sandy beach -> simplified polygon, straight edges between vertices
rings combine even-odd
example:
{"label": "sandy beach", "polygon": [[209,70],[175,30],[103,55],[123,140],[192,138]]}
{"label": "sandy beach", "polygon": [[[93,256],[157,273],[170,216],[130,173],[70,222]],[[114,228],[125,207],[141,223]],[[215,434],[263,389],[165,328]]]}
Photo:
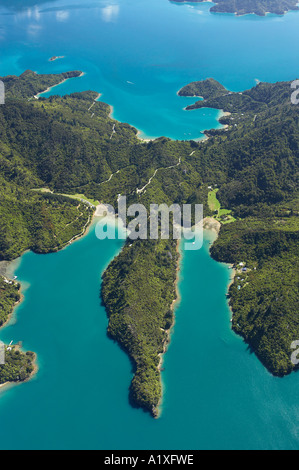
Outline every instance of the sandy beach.
{"label": "sandy beach", "polygon": [[9,387],[10,386],[14,384],[15,383],[8,382],[4,382],[6,383],[0,384],[0,392],[3,391],[4,391],[4,389]]}
{"label": "sandy beach", "polygon": [[214,234],[215,232],[218,237],[221,227],[221,223],[215,219],[211,217],[206,217],[203,221],[203,226],[204,230],[208,230],[213,232]]}
{"label": "sandy beach", "polygon": [[114,214],[109,212],[109,206],[106,205],[102,203],[100,203],[96,208],[94,215],[95,218],[103,217],[103,213],[107,212],[107,215],[108,217],[111,216],[111,219],[114,215]]}
{"label": "sandy beach", "polygon": [[156,140],[153,138],[145,138],[141,137],[142,133],[141,131],[137,129],[137,135],[136,135],[139,140],[143,142],[150,142]]}
{"label": "sandy beach", "polygon": [[8,272],[9,267],[11,263],[8,261],[1,261],[0,264],[0,276],[6,277]]}

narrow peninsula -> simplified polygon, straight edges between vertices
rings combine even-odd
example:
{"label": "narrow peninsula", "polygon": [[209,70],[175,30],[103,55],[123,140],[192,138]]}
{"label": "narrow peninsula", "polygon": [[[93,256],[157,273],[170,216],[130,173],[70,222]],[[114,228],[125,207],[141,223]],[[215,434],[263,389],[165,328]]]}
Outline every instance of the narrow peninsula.
{"label": "narrow peninsula", "polygon": [[[283,376],[298,368],[291,361],[291,343],[299,338],[298,307],[298,237],[299,231],[298,188],[299,108],[291,103],[291,82],[261,83],[250,90],[238,93],[231,92],[213,79],[189,84],[178,93],[183,96],[199,96],[203,98],[187,108],[213,107],[228,112],[220,121],[227,127],[206,131],[206,141],[174,141],[164,136],[148,143],[139,139],[135,128],[112,119],[110,105],[98,101],[98,92],[89,91],[63,96],[34,99],[34,95],[70,76],[80,76],[80,72],[43,76],[28,71],[19,77],[6,77],[7,96],[6,105],[0,107],[0,161],[2,169],[0,181],[0,260],[12,260],[29,249],[37,253],[54,252],[64,247],[87,226],[95,208],[85,201],[99,201],[117,207],[118,195],[126,195],[128,203],[142,203],[147,209],[153,201],[157,204],[203,204],[205,217],[213,218],[217,227],[221,224],[219,236],[211,248],[211,254],[216,260],[234,265],[236,274],[229,293],[233,315],[232,324],[235,331],[241,335],[272,374]],[[106,307],[109,320],[108,333],[127,353],[133,362],[134,370],[129,394],[130,402],[157,417],[163,393],[161,381],[161,355],[165,352],[174,318],[173,304],[177,297],[176,281],[179,258],[175,241],[158,240],[138,240],[125,244],[122,251],[108,266],[103,276],[101,297]]]}

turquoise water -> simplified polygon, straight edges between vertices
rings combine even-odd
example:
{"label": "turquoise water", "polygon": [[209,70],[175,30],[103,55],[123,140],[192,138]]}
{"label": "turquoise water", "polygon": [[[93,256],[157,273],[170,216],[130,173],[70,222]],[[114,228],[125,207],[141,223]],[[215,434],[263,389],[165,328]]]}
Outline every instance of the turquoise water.
{"label": "turquoise water", "polygon": [[[299,41],[298,12],[290,12],[284,18],[272,15],[265,18],[259,18],[253,15],[237,18],[232,15],[209,14],[210,3],[194,5],[172,3],[167,0],[101,0],[91,2],[75,0],[58,0],[47,3],[43,2],[34,7],[15,11],[12,6],[17,4],[12,0],[10,10],[0,9],[0,75],[21,73],[28,68],[41,73],[58,72],[76,69],[83,70],[86,74],[83,78],[70,81],[55,90],[56,94],[91,89],[102,93],[102,99],[114,107],[114,117],[123,122],[128,122],[142,131],[144,136],[151,137],[165,136],[181,139],[199,138],[202,130],[217,126],[218,111],[205,109],[187,112],[182,108],[195,101],[191,98],[179,98],[176,93],[179,89],[191,81],[213,77],[232,90],[239,91],[254,86],[256,79],[264,81],[291,80],[299,77],[298,67],[299,53],[297,45]],[[47,60],[53,55],[66,57],[50,64]]]}
{"label": "turquoise water", "polygon": [[[171,344],[165,357],[163,377],[164,395],[161,419],[154,420],[144,412],[130,408],[128,401],[128,389],[132,374],[130,362],[118,346],[106,337],[107,319],[99,298],[101,273],[122,247],[119,241],[98,241],[92,227],[86,236],[57,254],[41,256],[26,252],[14,271],[22,283],[25,300],[17,309],[11,324],[0,332],[0,338],[6,342],[22,340],[25,349],[38,352],[39,372],[32,381],[1,392],[0,409],[0,448],[166,449],[295,449],[299,447],[298,424],[299,407],[297,399],[298,373],[282,380],[272,377],[230,328],[230,315],[225,296],[230,275],[228,267],[212,261],[208,252],[210,237],[206,238],[204,250],[184,253],[179,286],[182,300],[178,305]],[[214,76],[232,90],[241,90],[253,86],[256,79],[272,81],[298,78],[298,13],[290,13],[283,18],[271,15],[265,18],[250,16],[238,19],[231,15],[213,15],[208,12],[210,4],[179,5],[163,0],[130,0],[87,2],[80,9],[78,0],[58,0],[26,9],[23,2],[9,1],[10,10],[0,10],[0,74],[18,74],[29,68],[42,73],[79,69],[85,71],[85,77],[69,81],[51,91],[60,94],[88,89],[102,92],[102,99],[114,106],[114,117],[134,125],[149,137],[164,135],[174,138],[198,138],[202,130],[216,125],[219,113],[210,109],[186,113],[182,108],[193,100],[178,98],[176,91],[190,81]],[[65,58],[49,64],[48,57],[64,54]]]}
{"label": "turquoise water", "polygon": [[23,283],[24,301],[17,309],[11,325],[1,331],[1,339],[7,342],[24,339],[24,348],[36,351],[38,355],[39,371],[36,377],[28,383],[16,386],[2,393],[0,403],[0,448],[136,449],[245,448],[298,448],[298,374],[279,381],[267,373],[254,355],[250,354],[242,340],[230,331],[230,313],[224,298],[231,273],[227,267],[212,260],[208,250],[211,237],[206,233],[205,248],[197,252],[185,252],[182,263],[179,288],[182,299],[176,308],[176,321],[169,349],[165,357],[163,374],[164,396],[161,419],[155,420],[142,411],[131,408],[128,402],[128,389],[131,378],[131,365],[126,355],[106,336],[107,320],[104,308],[100,306],[99,293],[100,276],[110,260],[121,248],[120,241],[98,241],[92,227],[87,236],[57,254],[40,256],[27,252],[14,272]]}

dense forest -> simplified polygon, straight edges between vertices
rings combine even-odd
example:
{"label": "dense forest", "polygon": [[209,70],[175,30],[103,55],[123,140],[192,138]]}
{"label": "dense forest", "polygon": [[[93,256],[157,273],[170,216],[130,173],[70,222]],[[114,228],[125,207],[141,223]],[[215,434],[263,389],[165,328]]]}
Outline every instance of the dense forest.
{"label": "dense forest", "polygon": [[133,362],[135,373],[130,390],[130,397],[133,404],[150,410],[154,416],[158,416],[158,406],[161,399],[162,391],[159,368],[160,356],[164,351],[168,341],[168,331],[173,323],[173,311],[170,307],[176,297],[175,285],[178,256],[175,242],[162,240],[156,241],[145,241],[139,240],[132,245],[127,244],[121,253],[111,264],[108,270],[104,273],[102,295],[110,319],[108,333],[113,339],[117,340],[130,356]]}
{"label": "dense forest", "polygon": [[[249,344],[272,374],[283,375],[292,371],[290,343],[299,338],[296,298],[298,286],[298,157],[299,141],[298,108],[291,104],[291,83],[261,84],[240,94],[231,93],[213,79],[193,83],[181,90],[181,95],[201,96],[210,106],[223,107],[231,113],[220,120],[227,127],[207,132],[208,140],[181,142],[162,137],[150,142],[138,140],[136,129],[111,119],[109,105],[97,101],[97,93],[89,91],[68,96],[34,99],[37,89],[38,75],[27,71],[25,76],[15,77],[5,105],[0,107],[0,164],[1,168],[0,235],[0,260],[11,260],[28,248],[40,253],[59,250],[74,237],[82,233],[91,219],[93,208],[82,199],[73,199],[69,196],[81,194],[86,198],[116,205],[118,194],[127,195],[128,203],[141,202],[147,207],[152,203],[203,204],[205,216],[214,216],[224,222],[220,234],[211,251],[213,257],[219,261],[232,263],[239,269],[230,291],[230,301],[233,311],[233,327]],[[175,281],[178,259],[176,244],[160,240],[156,242],[139,240],[128,244],[110,265],[104,274],[102,296],[109,318],[108,332],[127,352],[132,360],[135,372],[130,391],[131,402],[156,415],[162,391],[159,368],[160,356],[165,349],[173,319],[173,302],[176,297]],[[217,198],[222,209],[215,211],[210,204],[211,186],[217,189]],[[53,75],[41,77],[43,89],[53,83]],[[246,273],[238,268],[241,262],[246,266]],[[230,213],[230,224],[225,223]]]}
{"label": "dense forest", "polygon": [[5,278],[1,276],[0,279],[0,328],[4,325],[8,319],[8,318],[17,302],[19,302],[21,297],[19,292],[21,286],[13,281]]}
{"label": "dense forest", "polygon": [[[274,84],[259,82],[255,88],[241,92],[232,92],[228,90],[216,80],[210,78],[206,80],[197,82],[193,82],[183,88],[178,92],[179,96],[200,97],[203,99],[190,106],[185,109],[189,110],[203,108],[211,108],[220,109],[226,112],[233,113],[239,113],[239,118],[244,113],[259,113],[280,104],[284,102],[290,101],[290,82],[282,82]],[[249,117],[246,114],[246,119]]]}
{"label": "dense forest", "polygon": [[222,180],[209,178],[214,183],[219,183],[218,198],[222,206],[230,209],[236,220],[233,224],[223,225],[219,237],[212,247],[211,254],[216,260],[234,264],[237,268],[237,274],[230,290],[230,302],[233,312],[233,329],[245,339],[267,368],[275,375],[282,376],[292,371],[294,367],[290,360],[290,343],[299,335],[298,310],[298,244],[299,212],[298,183],[299,127],[299,109],[291,103],[291,83],[268,84],[260,83],[254,88],[240,94],[237,101],[234,93],[224,91],[216,81],[196,82],[183,89],[182,96],[202,95],[204,101],[196,103],[197,108],[203,103],[208,106],[230,110],[231,114],[222,120],[228,125],[226,129],[207,134],[214,135],[202,151],[205,162],[210,162],[217,156],[221,159],[227,155],[225,174],[218,173]]}
{"label": "dense forest", "polygon": [[[220,13],[235,13],[239,16],[247,14],[255,14],[259,16],[264,16],[268,13],[282,15],[289,11],[294,10],[298,10],[297,0],[215,0],[216,5],[212,6],[210,10],[211,12]],[[199,3],[206,0],[189,0],[190,2]],[[187,0],[170,0],[178,3],[182,3]]]}
{"label": "dense forest", "polygon": [[[181,146],[182,165],[168,172],[159,173],[139,199],[146,204],[153,198],[162,194],[166,201],[181,203],[204,203],[205,215],[211,215],[211,208],[207,203],[210,186],[219,188],[217,195],[219,203],[233,215],[233,223],[223,224],[218,238],[211,250],[212,256],[219,261],[234,264],[237,272],[234,282],[230,289],[230,302],[233,312],[233,329],[245,339],[271,373],[280,376],[290,373],[295,368],[290,360],[292,343],[299,335],[299,326],[297,318],[298,300],[298,185],[299,116],[297,107],[291,104],[291,83],[261,84],[243,93],[250,106],[235,106],[224,120],[227,125],[225,129],[205,133],[211,137],[203,143],[174,143]],[[132,243],[131,254],[128,247],[108,269],[104,277],[104,298],[109,311],[110,302],[109,293],[113,296],[112,284],[105,282],[111,270],[115,279],[122,276],[125,263],[117,264],[127,254],[127,259],[131,258],[134,248]],[[214,81],[208,80],[195,91],[191,85],[192,95],[219,96],[227,95],[230,101],[231,95]],[[127,308],[131,307],[127,328],[131,329],[133,314],[139,315],[133,300],[139,292],[148,293],[149,289],[144,279],[143,289],[139,286],[140,279],[137,273],[138,286],[132,285],[130,293],[132,302],[127,302]],[[134,276],[135,265],[128,263],[125,271],[128,276]],[[145,391],[143,387],[142,399],[139,403],[145,400]],[[147,401],[153,396],[150,387]],[[169,141],[163,140],[164,148],[169,145]],[[150,403],[156,406],[156,400]],[[140,245],[148,243],[139,241]]]}
{"label": "dense forest", "polygon": [[0,365],[0,385],[10,382],[18,383],[19,382],[23,382],[29,379],[34,371],[34,366],[35,354],[29,351],[24,353],[17,347],[13,347],[11,348],[6,348],[5,355],[5,365]]}
{"label": "dense forest", "polygon": [[5,98],[26,98],[31,99],[40,93],[51,87],[56,85],[59,83],[72,78],[77,78],[83,73],[79,71],[74,71],[58,74],[51,74],[45,75],[37,74],[32,71],[28,70],[19,76],[15,76],[13,75],[4,77],[0,77],[0,80],[5,84]]}
{"label": "dense forest", "polygon": [[[31,352],[24,353],[18,346],[11,346],[9,347],[5,347],[5,364],[0,366],[0,385],[9,382],[22,382],[28,379],[34,370],[34,366],[35,354]],[[2,327],[7,321],[15,306],[20,300],[20,284],[0,276],[0,327]]]}

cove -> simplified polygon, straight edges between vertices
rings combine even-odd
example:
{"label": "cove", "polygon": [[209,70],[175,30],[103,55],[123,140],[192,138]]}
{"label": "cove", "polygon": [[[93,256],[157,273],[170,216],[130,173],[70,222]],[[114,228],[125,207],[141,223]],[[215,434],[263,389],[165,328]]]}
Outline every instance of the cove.
{"label": "cove", "polygon": [[169,348],[164,358],[164,371],[162,375],[164,390],[161,416],[157,421],[142,411],[133,409],[128,402],[128,388],[133,373],[127,356],[106,335],[107,317],[99,298],[101,274],[109,262],[121,249],[121,242],[117,240],[98,241],[93,223],[87,235],[59,253],[47,255],[24,254],[15,270],[25,296],[23,303],[16,309],[14,319],[0,334],[2,341],[23,340],[24,349],[37,351],[39,372],[31,381],[2,391],[0,397],[0,449],[7,449],[166,449],[207,449],[298,448],[297,419],[298,413],[297,396],[298,374],[293,375],[282,380],[272,377],[249,351],[243,341],[232,332],[230,326],[230,313],[225,296],[231,273],[229,268],[212,260],[208,249],[215,236],[206,231],[204,247],[196,252],[184,252],[181,261],[179,288],[181,299],[176,308],[176,319]]}
{"label": "cove", "polygon": [[[242,91],[255,85],[256,80],[272,82],[297,79],[298,75],[299,12],[290,12],[283,17],[272,15],[262,18],[251,15],[238,18],[231,14],[210,14],[211,3],[189,4],[178,4],[163,0],[105,0],[80,2],[76,0],[60,0],[45,2],[37,0],[27,7],[20,7],[20,2],[1,0],[0,5],[0,40],[1,44],[0,75],[19,74],[28,69],[41,73],[55,73],[81,69],[86,74],[82,78],[68,81],[48,94],[63,94],[91,89],[102,94],[101,99],[114,107],[113,117],[122,122],[127,122],[141,131],[141,136],[149,138],[164,136],[176,139],[188,140],[203,138],[201,132],[206,129],[218,127],[219,110],[205,109],[187,112],[183,109],[193,102],[193,98],[179,98],[176,93],[189,82],[213,77],[232,91]],[[48,59],[55,55],[65,57],[52,62]]]}
{"label": "cove", "polygon": [[[179,286],[181,299],[176,308],[176,320],[169,349],[165,356],[163,377],[164,393],[161,419],[155,420],[141,411],[131,408],[128,402],[128,389],[132,373],[128,357],[106,336],[107,318],[99,299],[101,273],[122,247],[119,241],[97,241],[93,225],[86,236],[57,254],[41,256],[26,252],[14,270],[22,284],[25,301],[15,310],[15,318],[0,334],[1,341],[22,340],[25,349],[35,351],[38,356],[39,373],[31,382],[2,391],[0,397],[0,449],[179,449],[298,449],[298,373],[282,379],[273,378],[230,328],[230,313],[225,296],[230,275],[228,267],[211,260],[208,249],[213,237],[207,233],[203,250],[183,254]],[[74,0],[60,0],[51,2],[37,2],[29,8],[0,9],[1,75],[20,73],[29,68],[41,73],[79,69],[86,73],[82,79],[71,80],[50,92],[62,94],[89,89],[102,92],[101,99],[114,106],[114,118],[135,126],[147,137],[166,135],[175,139],[199,138],[202,130],[217,126],[218,111],[206,110],[187,113],[183,109],[191,100],[177,97],[176,92],[188,82],[212,76],[234,92],[251,87],[256,80],[273,81],[298,79],[298,12],[292,12],[283,17],[269,16],[265,18],[250,16],[236,19],[233,15],[213,15],[208,12],[211,4],[175,5],[165,0],[130,0],[87,2],[82,6]],[[53,55],[64,55],[64,59],[48,62]]]}

